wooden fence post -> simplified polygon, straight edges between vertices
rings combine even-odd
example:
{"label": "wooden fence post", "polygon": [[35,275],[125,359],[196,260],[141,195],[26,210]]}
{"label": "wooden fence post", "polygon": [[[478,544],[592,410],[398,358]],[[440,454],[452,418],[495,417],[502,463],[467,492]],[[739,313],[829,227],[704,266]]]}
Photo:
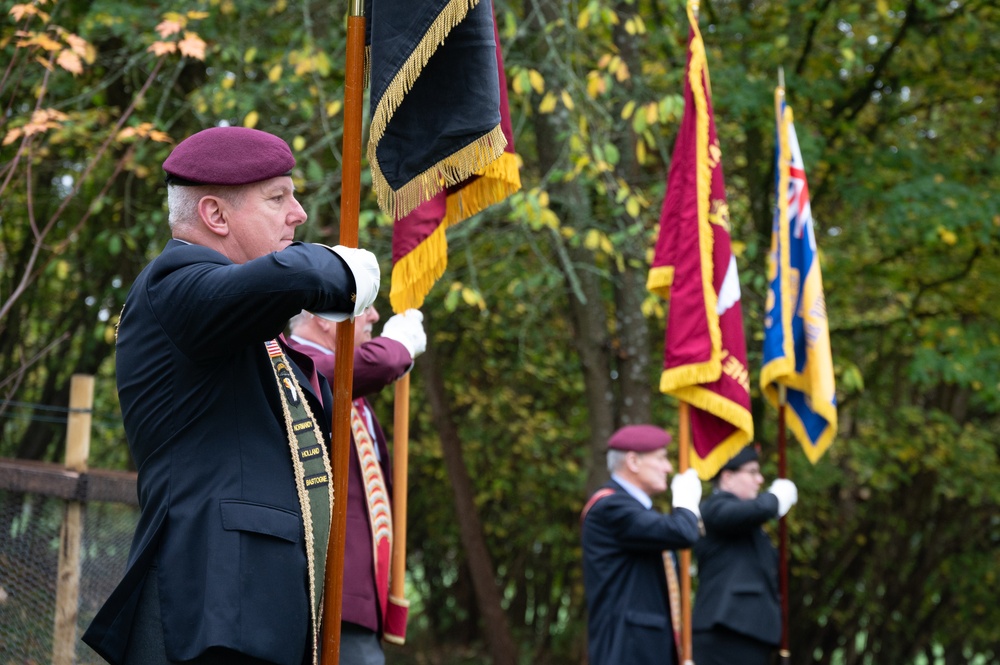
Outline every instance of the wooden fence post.
{"label": "wooden fence post", "polygon": [[[80,561],[83,519],[83,502],[67,500],[61,530],[56,597],[55,622],[53,640],[53,665],[73,665],[75,661],[76,633],[79,603]],[[71,382],[65,461],[66,470],[78,473],[86,473],[89,453],[94,389],[94,377],[90,375],[72,375]]]}

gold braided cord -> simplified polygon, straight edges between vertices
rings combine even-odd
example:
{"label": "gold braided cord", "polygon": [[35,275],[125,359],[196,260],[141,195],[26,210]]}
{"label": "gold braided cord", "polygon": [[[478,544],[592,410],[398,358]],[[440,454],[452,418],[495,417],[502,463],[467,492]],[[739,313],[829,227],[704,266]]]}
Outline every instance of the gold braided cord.
{"label": "gold braided cord", "polygon": [[[313,665],[319,665],[319,656],[320,618],[322,614],[322,601],[317,614],[315,601],[317,591],[314,567],[315,558],[313,553],[315,540],[312,525],[311,509],[304,481],[304,468],[298,453],[298,443],[293,427],[293,420],[288,405],[281,388],[281,380],[276,366],[271,362],[275,377],[278,384],[286,430],[293,464],[297,494],[302,511],[309,582],[311,619],[313,634]],[[299,392],[306,414],[313,424],[316,441],[321,448],[324,465],[328,478],[332,479],[332,469],[327,448],[324,444],[322,432],[293,373],[292,378],[295,382],[295,389]],[[333,482],[327,482],[329,502],[332,514],[334,503]],[[288,365],[288,358],[282,351],[282,360]]]}

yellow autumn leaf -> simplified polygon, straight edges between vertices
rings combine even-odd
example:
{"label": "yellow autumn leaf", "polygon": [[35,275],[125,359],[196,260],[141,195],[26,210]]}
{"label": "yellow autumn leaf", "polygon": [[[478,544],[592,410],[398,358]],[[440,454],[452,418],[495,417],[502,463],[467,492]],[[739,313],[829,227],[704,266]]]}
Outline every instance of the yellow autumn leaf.
{"label": "yellow autumn leaf", "polygon": [[64,69],[70,72],[75,76],[83,73],[83,69],[81,59],[77,54],[70,50],[62,50],[58,56],[56,62]]}
{"label": "yellow autumn leaf", "polygon": [[587,85],[587,93],[590,98],[595,99],[606,91],[606,83],[604,77],[599,72],[593,71],[588,74]]}
{"label": "yellow autumn leaf", "polygon": [[464,302],[468,305],[472,306],[477,304],[480,302],[481,298],[474,290],[468,287],[464,287],[466,288],[462,288],[461,295]]}
{"label": "yellow autumn leaf", "polygon": [[584,246],[588,249],[593,251],[597,250],[601,242],[601,233],[595,229],[589,229],[584,238]]}
{"label": "yellow autumn leaf", "polygon": [[15,128],[8,131],[0,144],[5,146],[16,141],[20,137],[22,132],[20,128]]}
{"label": "yellow autumn leaf", "polygon": [[547,227],[553,229],[558,229],[560,225],[559,219],[555,212],[547,208],[542,211],[540,218],[541,223]]}
{"label": "yellow autumn leaf", "polygon": [[254,46],[250,46],[246,51],[244,56],[244,60],[247,64],[252,63],[257,53],[257,48]]}
{"label": "yellow autumn leaf", "polygon": [[204,60],[207,45],[195,32],[186,32],[184,39],[178,43],[178,49],[182,55],[199,60]]}
{"label": "yellow autumn leaf", "polygon": [[283,70],[282,66],[280,64],[276,64],[269,70],[267,76],[269,81],[273,83],[277,82],[281,77]]}
{"label": "yellow autumn leaf", "polygon": [[589,25],[591,12],[590,12],[589,8],[585,8],[578,14],[577,23],[577,29],[582,30],[586,29]]}
{"label": "yellow autumn leaf", "polygon": [[636,24],[632,18],[631,18],[625,22],[625,28],[626,32],[630,35],[635,35],[637,31],[637,27]]}
{"label": "yellow autumn leaf", "polygon": [[25,15],[33,15],[38,13],[38,11],[33,5],[27,4],[14,4],[8,13],[13,17],[16,22],[20,22]]}
{"label": "yellow autumn leaf", "polygon": [[957,242],[958,238],[955,232],[952,231],[943,227],[939,226],[937,230],[940,238],[946,244],[950,246],[955,245]]}
{"label": "yellow autumn leaf", "polygon": [[245,117],[243,122],[243,126],[249,128],[253,128],[257,125],[259,118],[259,113],[256,111],[250,111]]}
{"label": "yellow autumn leaf", "polygon": [[556,96],[551,92],[546,93],[539,106],[539,112],[543,114],[551,113],[555,108],[557,101]]}
{"label": "yellow autumn leaf", "polygon": [[57,51],[62,49],[62,45],[57,41],[45,34],[38,34],[30,41],[47,51]]}
{"label": "yellow autumn leaf", "polygon": [[645,114],[645,119],[648,124],[653,124],[657,122],[658,118],[658,104],[655,102],[650,102],[644,106]]}
{"label": "yellow autumn leaf", "polygon": [[179,33],[183,27],[180,22],[172,20],[165,20],[156,26],[155,31],[160,34],[161,39],[164,39],[171,35]]}
{"label": "yellow autumn leaf", "polygon": [[640,211],[640,205],[638,200],[634,197],[629,197],[626,202],[626,212],[633,218],[638,218]]}
{"label": "yellow autumn leaf", "polygon": [[647,149],[644,141],[638,141],[636,145],[636,158],[639,164],[643,166],[646,162],[647,156]]}
{"label": "yellow autumn leaf", "polygon": [[88,57],[88,42],[77,35],[70,33],[65,33],[63,37],[74,53],[83,58]]}
{"label": "yellow autumn leaf", "polygon": [[614,74],[617,81],[622,82],[626,80],[630,77],[630,73],[627,65],[624,61],[620,61],[618,66],[616,69]]}
{"label": "yellow autumn leaf", "polygon": [[574,104],[572,99],[568,92],[564,90],[561,94],[561,99],[564,106],[569,110],[574,110]]}
{"label": "yellow autumn leaf", "polygon": [[169,42],[157,41],[150,45],[147,50],[157,56],[161,56],[175,52],[177,47],[175,43]]}
{"label": "yellow autumn leaf", "polygon": [[632,115],[634,111],[636,104],[635,100],[629,100],[623,107],[621,113],[621,118],[625,120],[629,119]]}
{"label": "yellow autumn leaf", "polygon": [[293,138],[292,145],[294,152],[299,152],[303,150],[306,146],[306,138],[300,135],[298,135]]}
{"label": "yellow autumn leaf", "polygon": [[326,107],[326,112],[328,117],[332,117],[338,114],[342,107],[342,102],[339,100],[335,100],[328,103]]}
{"label": "yellow autumn leaf", "polygon": [[541,94],[544,91],[545,87],[544,77],[536,70],[533,69],[529,71],[529,80],[532,88],[537,94]]}
{"label": "yellow autumn leaf", "polygon": [[223,78],[223,79],[220,85],[224,90],[228,90],[233,88],[235,84],[235,76],[227,76]]}
{"label": "yellow autumn leaf", "polygon": [[211,14],[207,13],[209,12],[192,10],[187,12],[186,16],[191,19],[198,20],[206,18]]}

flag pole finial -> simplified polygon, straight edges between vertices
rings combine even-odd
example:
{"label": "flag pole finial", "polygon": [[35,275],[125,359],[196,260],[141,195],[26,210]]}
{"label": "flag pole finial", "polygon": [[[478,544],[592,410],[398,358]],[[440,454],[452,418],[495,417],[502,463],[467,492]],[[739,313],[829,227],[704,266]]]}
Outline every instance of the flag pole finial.
{"label": "flag pole finial", "polygon": [[778,84],[781,89],[784,89],[785,87],[784,73],[783,66],[779,66],[778,71]]}

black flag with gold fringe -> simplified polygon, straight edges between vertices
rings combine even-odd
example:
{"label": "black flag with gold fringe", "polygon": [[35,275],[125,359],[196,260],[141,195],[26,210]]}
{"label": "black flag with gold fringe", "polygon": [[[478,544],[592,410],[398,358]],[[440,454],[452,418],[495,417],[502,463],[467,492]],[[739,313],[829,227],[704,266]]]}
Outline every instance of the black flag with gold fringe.
{"label": "black flag with gold fringe", "polygon": [[490,165],[502,155],[507,142],[500,124],[500,96],[493,12],[491,0],[367,0],[371,120],[368,152],[373,186],[381,209],[397,221],[444,189],[459,184]]}

